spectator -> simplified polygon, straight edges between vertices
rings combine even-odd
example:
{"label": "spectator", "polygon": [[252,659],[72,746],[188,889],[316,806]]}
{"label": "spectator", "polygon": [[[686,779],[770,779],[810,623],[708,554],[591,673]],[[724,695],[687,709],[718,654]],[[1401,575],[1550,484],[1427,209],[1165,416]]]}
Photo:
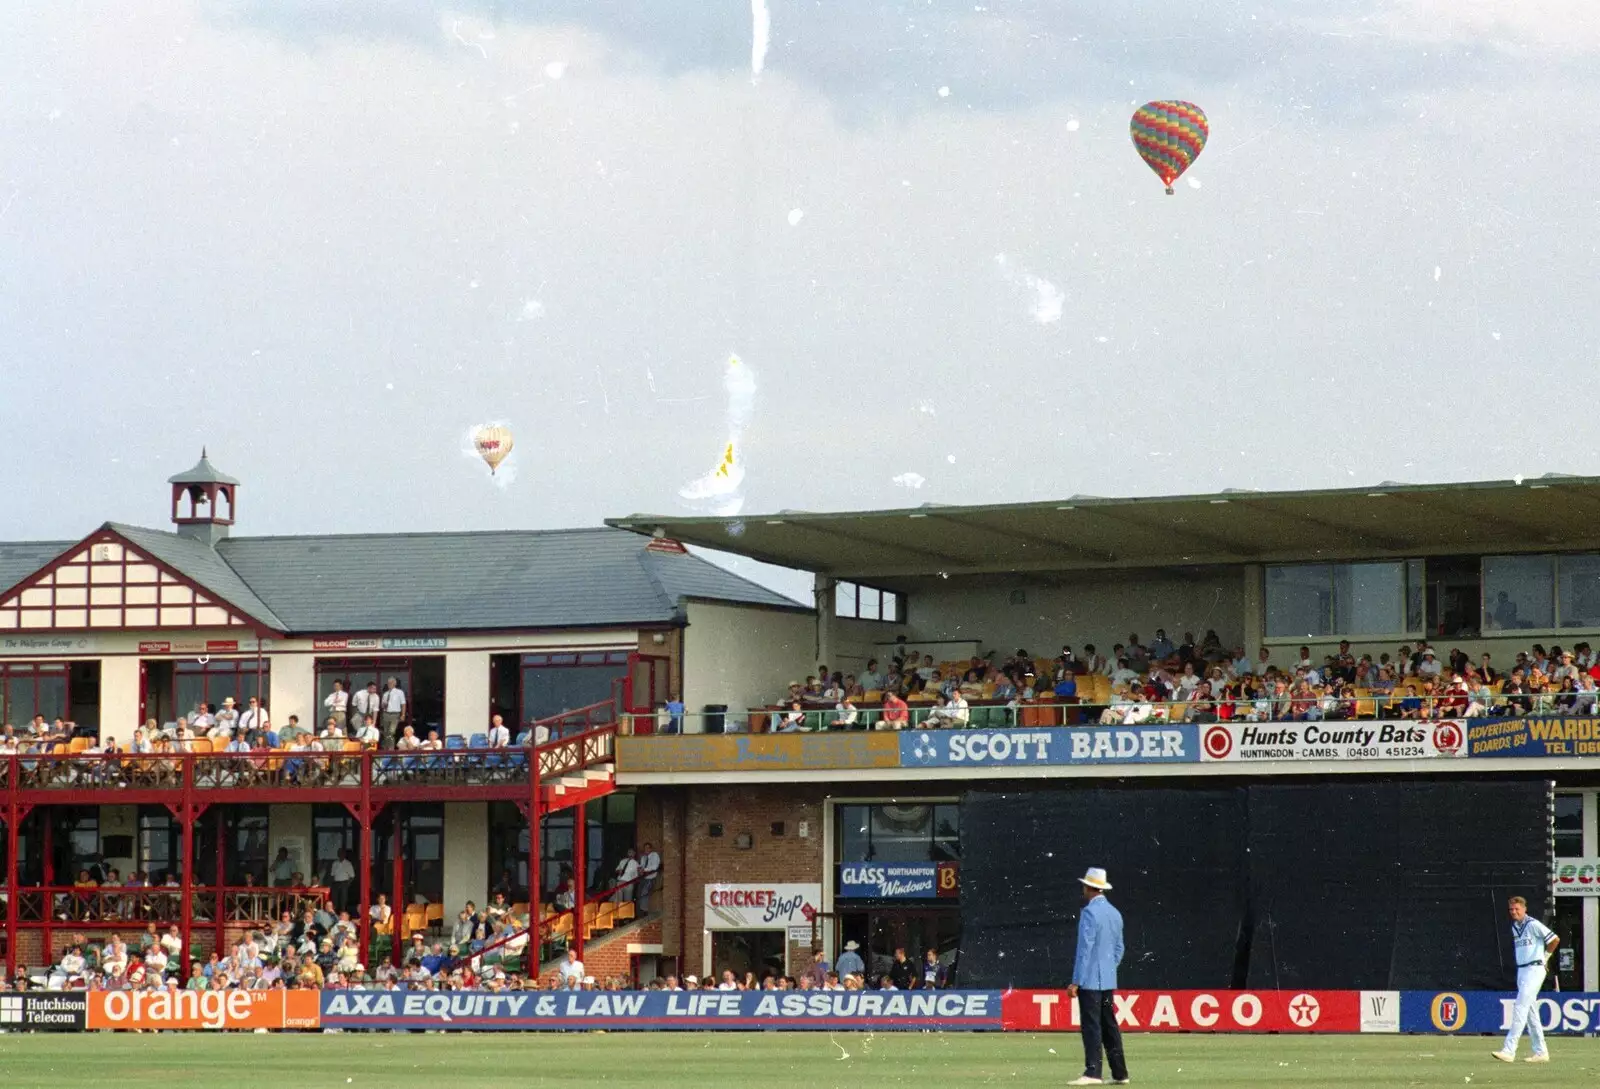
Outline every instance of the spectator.
{"label": "spectator", "polygon": [[496,714],[492,717],[491,724],[488,734],[488,747],[497,749],[509,747],[511,740],[510,732],[505,725],[501,715]]}
{"label": "spectator", "polygon": [[617,890],[613,898],[617,902],[632,902],[636,890],[633,883],[639,878],[640,871],[635,850],[629,846],[615,867],[614,880]]}
{"label": "spectator", "polygon": [[925,951],[925,958],[922,968],[921,985],[922,989],[944,989],[947,985],[948,978],[947,967],[940,962],[937,950],[930,948]]}
{"label": "spectator", "polygon": [[856,726],[858,719],[858,710],[852,698],[847,694],[836,706],[835,714],[830,722],[830,729],[852,729]]}
{"label": "spectator", "polygon": [[837,975],[842,978],[862,974],[865,970],[865,964],[859,953],[860,946],[855,940],[845,942],[844,950],[838,957],[836,968]]}

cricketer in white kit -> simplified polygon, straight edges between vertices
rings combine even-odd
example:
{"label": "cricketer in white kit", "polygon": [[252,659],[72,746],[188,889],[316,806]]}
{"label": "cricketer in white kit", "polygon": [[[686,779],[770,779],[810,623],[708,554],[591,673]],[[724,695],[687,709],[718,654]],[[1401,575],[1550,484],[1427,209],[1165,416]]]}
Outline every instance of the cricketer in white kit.
{"label": "cricketer in white kit", "polygon": [[1516,971],[1517,995],[1508,1032],[1501,1049],[1492,1053],[1495,1058],[1505,1062],[1514,1062],[1520,1038],[1525,1028],[1531,1040],[1532,1054],[1526,1062],[1548,1062],[1549,1058],[1540,1021],[1535,1007],[1546,972],[1546,961],[1559,944],[1560,938],[1541,922],[1527,915],[1526,902],[1521,896],[1511,897],[1508,903]]}

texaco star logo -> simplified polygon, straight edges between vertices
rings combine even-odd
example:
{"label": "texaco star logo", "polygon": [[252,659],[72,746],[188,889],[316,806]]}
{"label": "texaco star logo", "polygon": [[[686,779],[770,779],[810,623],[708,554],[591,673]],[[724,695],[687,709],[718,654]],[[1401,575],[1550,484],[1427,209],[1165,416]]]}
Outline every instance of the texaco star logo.
{"label": "texaco star logo", "polygon": [[1297,1027],[1308,1028],[1314,1026],[1320,1017],[1320,1004],[1311,994],[1301,993],[1292,998],[1288,1007],[1289,1018]]}
{"label": "texaco star logo", "polygon": [[917,738],[913,752],[913,756],[918,760],[925,763],[930,762],[938,757],[938,751],[937,746],[928,734],[924,733]]}

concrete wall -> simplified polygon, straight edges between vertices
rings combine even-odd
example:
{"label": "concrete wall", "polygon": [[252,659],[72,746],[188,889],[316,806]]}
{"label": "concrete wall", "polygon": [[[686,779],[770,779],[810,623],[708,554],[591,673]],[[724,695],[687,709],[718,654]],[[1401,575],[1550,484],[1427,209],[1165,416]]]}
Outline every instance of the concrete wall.
{"label": "concrete wall", "polygon": [[[727,704],[731,717],[742,719],[745,708],[763,705],[783,696],[790,681],[798,681],[815,668],[816,619],[812,614],[692,602],[688,606],[688,626],[684,632],[684,690],[686,711],[699,712],[706,704]],[[684,723],[689,733],[702,730],[702,720],[692,716]]]}
{"label": "concrete wall", "polygon": [[[1177,644],[1185,631],[1193,631],[1197,639],[1213,628],[1228,648],[1245,640],[1244,585],[1239,568],[1187,570],[1110,571],[1054,576],[1049,585],[1021,575],[1011,582],[978,588],[930,589],[911,593],[908,610],[908,641],[976,639],[1003,657],[1021,646],[1036,656],[1051,657],[1066,643],[1079,652],[1089,642],[1105,654],[1135,631],[1147,645],[1159,627]],[[1023,602],[1013,603],[1012,592],[1022,590]]]}
{"label": "concrete wall", "polygon": [[487,804],[481,802],[445,803],[444,810],[443,860],[443,896],[447,922],[453,922],[456,914],[469,899],[481,907],[487,902],[489,894]]}
{"label": "concrete wall", "polygon": [[100,667],[99,719],[101,736],[114,736],[123,744],[132,738],[133,730],[141,724],[140,707],[141,670],[139,659],[130,657],[101,658]]}
{"label": "concrete wall", "polygon": [[301,729],[314,730],[320,729],[320,708],[315,703],[315,660],[311,655],[295,654],[269,654],[271,665],[269,719],[277,727],[287,726],[290,714],[297,715]]}
{"label": "concrete wall", "polygon": [[[270,868],[280,846],[288,846],[297,868],[306,875],[308,881],[314,882],[321,876],[313,872],[313,855],[314,851],[312,807],[306,804],[275,804],[269,806],[268,863],[270,881]],[[302,725],[307,720],[302,715]]]}
{"label": "concrete wall", "polygon": [[[445,654],[445,704],[444,725],[447,734],[465,736],[488,731],[490,711],[490,653],[486,651],[453,651]],[[507,723],[514,736],[518,730],[518,723]]]}

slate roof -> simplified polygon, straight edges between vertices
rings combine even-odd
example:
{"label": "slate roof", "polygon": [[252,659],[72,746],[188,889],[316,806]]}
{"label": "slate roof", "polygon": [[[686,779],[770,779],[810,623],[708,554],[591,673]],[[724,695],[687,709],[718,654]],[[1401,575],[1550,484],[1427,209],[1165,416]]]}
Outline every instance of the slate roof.
{"label": "slate roof", "polygon": [[74,541],[54,542],[0,542],[0,591],[13,587],[78,543]]}
{"label": "slate roof", "polygon": [[702,597],[744,604],[802,610],[805,606],[692,555],[666,555],[647,552],[645,538],[603,527],[572,530],[231,538],[218,542],[218,554],[281,619],[288,631],[326,632],[478,630],[604,626],[673,621],[685,597]]}
{"label": "slate roof", "polygon": [[[224,538],[215,549],[180,534],[111,522],[104,527],[245,614],[283,633],[428,632],[565,628],[665,623],[680,619],[683,601],[695,598],[806,612],[809,608],[694,555],[650,553],[646,537],[607,527],[567,530]],[[0,542],[0,591],[16,585],[80,542]]]}

